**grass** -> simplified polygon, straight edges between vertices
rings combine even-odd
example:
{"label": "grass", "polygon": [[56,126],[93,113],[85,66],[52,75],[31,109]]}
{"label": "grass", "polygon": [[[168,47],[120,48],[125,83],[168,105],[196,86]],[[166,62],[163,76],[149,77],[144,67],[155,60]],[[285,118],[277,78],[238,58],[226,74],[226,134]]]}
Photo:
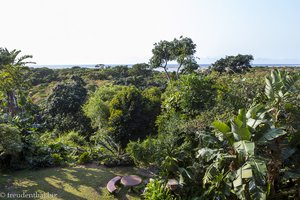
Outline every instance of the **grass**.
{"label": "grass", "polygon": [[62,168],[50,168],[39,170],[27,170],[19,171],[7,174],[0,174],[0,199],[15,199],[13,198],[1,198],[1,194],[20,194],[24,193],[29,194],[39,193],[40,194],[56,194],[56,197],[36,198],[37,199],[47,199],[80,200],[99,199],[103,200],[108,199],[120,199],[124,200],[129,199],[129,200],[140,199],[139,194],[130,192],[125,188],[121,189],[119,193],[115,195],[112,195],[107,191],[106,186],[107,182],[116,175],[138,174],[137,169],[130,167],[107,168],[100,166],[76,166],[78,167]]}

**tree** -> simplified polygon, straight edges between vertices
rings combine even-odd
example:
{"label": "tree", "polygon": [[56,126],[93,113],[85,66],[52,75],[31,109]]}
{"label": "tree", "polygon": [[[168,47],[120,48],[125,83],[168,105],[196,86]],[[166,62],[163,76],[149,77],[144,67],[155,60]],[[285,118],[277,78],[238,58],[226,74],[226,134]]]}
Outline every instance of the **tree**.
{"label": "tree", "polygon": [[214,63],[212,65],[212,69],[219,72],[237,73],[241,73],[249,70],[250,67],[251,69],[251,61],[254,59],[252,55],[243,55],[239,54],[236,56],[227,56],[218,60]]}
{"label": "tree", "polygon": [[182,66],[183,67],[184,67],[186,72],[190,72],[198,68],[199,66],[196,61],[194,55],[196,52],[196,44],[194,44],[191,38],[181,36],[179,40],[176,39],[176,37],[173,41],[174,47],[174,55],[176,60],[178,64],[178,67],[176,73],[177,79],[179,78],[179,74]]}
{"label": "tree", "polygon": [[72,76],[68,82],[61,84],[57,85],[53,90],[52,94],[48,97],[47,102],[46,113],[45,111],[47,121],[51,128],[55,128],[60,131],[63,132],[74,130],[78,131],[82,134],[88,134],[93,131],[90,126],[90,120],[84,116],[83,112],[81,108],[85,102],[87,95],[87,91],[85,87],[84,88],[85,83],[81,78],[76,76]]}
{"label": "tree", "polygon": [[30,55],[26,55],[19,57],[18,57],[21,52],[20,50],[15,50],[9,51],[5,48],[0,48],[0,74],[1,80],[0,89],[6,96],[7,105],[8,111],[12,116],[16,115],[18,111],[18,106],[16,92],[20,92],[22,87],[23,85],[24,87],[23,73],[22,69],[19,67],[23,67],[27,64],[32,63],[34,62],[28,62],[24,60],[28,59],[33,57]]}
{"label": "tree", "polygon": [[157,132],[157,128],[155,125],[155,123],[156,119],[160,112],[161,108],[161,94],[162,96],[161,89],[158,87],[150,87],[146,89],[142,92],[142,93],[144,100],[144,107],[145,113],[147,116],[147,123],[148,128],[146,128],[147,135],[149,135]]}
{"label": "tree", "polygon": [[35,86],[43,83],[49,83],[56,80],[57,82],[58,78],[58,72],[55,70],[44,67],[42,68],[34,68],[30,69],[30,70],[26,75],[31,78],[30,79],[31,84]]}
{"label": "tree", "polygon": [[110,114],[108,124],[108,133],[116,142],[120,143],[123,148],[126,147],[127,143],[131,140],[143,139],[147,135],[148,121],[148,117],[146,111],[145,113],[144,99],[140,91],[136,87],[130,86],[132,87],[125,87],[119,92],[113,98],[110,103]]}
{"label": "tree", "polygon": [[17,89],[21,87],[22,83],[22,77],[20,69],[20,67],[12,67],[8,65],[6,65],[1,68],[0,73],[1,82],[0,83],[0,90],[3,94],[3,96],[5,99],[6,109],[8,113],[9,113],[13,116],[17,113],[18,107],[17,103],[16,94]]}
{"label": "tree", "polygon": [[146,90],[142,92],[134,86],[107,85],[103,87],[98,88],[94,94],[89,99],[83,108],[85,113],[91,120],[94,128],[98,128],[98,132],[109,135],[117,143],[126,148],[127,143],[131,140],[143,139],[145,136],[155,132],[154,123],[157,116],[160,110],[160,97],[161,93],[159,89],[154,87]]}
{"label": "tree", "polygon": [[[184,64],[184,68],[181,71],[181,73],[186,74],[190,74],[192,73],[199,68],[199,64],[197,63],[195,59],[188,59],[190,60],[186,60]],[[178,71],[177,78],[179,78],[179,73]]]}
{"label": "tree", "polygon": [[0,48],[0,69],[2,69],[5,65],[18,66],[24,66],[27,64],[34,64],[34,62],[28,62],[24,60],[34,57],[31,55],[25,55],[18,58],[18,57],[21,52],[21,50],[17,50],[15,49],[11,51],[10,51],[6,48]]}
{"label": "tree", "polygon": [[91,119],[91,121],[93,128],[102,129],[102,128],[106,129],[108,125],[108,121],[110,114],[109,104],[110,102],[117,93],[122,90],[125,86],[113,85],[108,84],[100,87],[92,94],[83,107],[84,112],[87,117]]}
{"label": "tree", "polygon": [[105,65],[103,64],[97,64],[96,63],[95,68],[100,68],[101,69],[105,68]]}
{"label": "tree", "polygon": [[152,68],[159,68],[159,67],[163,68],[166,74],[168,81],[172,80],[171,79],[170,75],[167,68],[168,62],[174,60],[173,45],[173,43],[165,40],[154,44],[154,49],[152,49],[152,53],[153,55],[150,60],[150,64]]}
{"label": "tree", "polygon": [[176,70],[176,74],[177,80],[179,77],[179,73],[181,72],[181,68],[183,67],[185,68],[184,72],[190,72],[198,68],[199,66],[196,61],[194,55],[196,52],[196,46],[190,38],[181,36],[179,40],[175,38],[173,41],[168,41],[164,40],[154,44],[154,49],[152,49],[152,53],[153,55],[151,59],[150,60],[150,64],[152,68],[159,68],[159,67],[163,68],[166,74],[169,81],[171,80],[170,73],[169,75],[167,67],[169,62],[172,61],[176,61],[178,65],[177,72]]}
{"label": "tree", "polygon": [[126,82],[124,82],[128,85],[133,85],[137,87],[142,89],[150,85],[151,83],[151,79],[153,76],[152,70],[151,70],[149,65],[145,63],[137,63],[139,64],[134,64],[133,66],[129,68],[128,73],[129,76],[126,78]]}
{"label": "tree", "polygon": [[148,64],[144,63],[137,63],[139,64],[134,64],[131,68],[130,67],[128,72],[130,76],[139,77],[141,77],[146,78],[150,76],[151,74],[150,66]]}

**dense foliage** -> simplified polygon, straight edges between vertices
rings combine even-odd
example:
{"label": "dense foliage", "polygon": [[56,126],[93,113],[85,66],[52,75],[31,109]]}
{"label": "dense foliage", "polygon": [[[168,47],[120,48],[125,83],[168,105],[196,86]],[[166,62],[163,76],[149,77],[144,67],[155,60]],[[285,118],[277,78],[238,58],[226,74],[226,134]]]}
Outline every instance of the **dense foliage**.
{"label": "dense foliage", "polygon": [[45,116],[47,124],[50,129],[56,129],[61,132],[67,132],[72,130],[76,130],[83,134],[87,135],[92,132],[89,119],[85,117],[82,111],[81,107],[85,103],[87,96],[87,92],[84,81],[80,77],[72,76],[70,81],[62,84],[58,84],[53,90],[52,94],[47,98],[47,102],[45,110]]}
{"label": "dense foliage", "polygon": [[199,66],[196,61],[194,55],[196,52],[196,44],[193,43],[192,39],[185,37],[181,36],[179,40],[175,38],[173,41],[168,41],[164,40],[154,44],[154,48],[152,50],[153,55],[150,60],[150,64],[152,68],[163,68],[169,81],[171,80],[171,76],[168,70],[168,63],[172,61],[176,61],[178,65],[176,72],[176,78],[178,78],[180,72],[190,73],[199,68]]}
{"label": "dense foliage", "polygon": [[212,65],[212,69],[219,72],[237,73],[241,73],[247,71],[252,67],[251,66],[250,62],[254,59],[252,55],[243,55],[239,54],[236,56],[227,56],[218,60],[213,64]]}
{"label": "dense foliage", "polygon": [[[127,152],[132,156],[135,163],[141,166],[159,166],[161,181],[170,178],[179,179],[182,189],[172,196],[177,199],[177,193],[184,199],[194,198],[205,199],[265,199],[269,196],[280,199],[289,197],[298,198],[299,194],[297,193],[299,173],[298,167],[299,163],[299,145],[298,141],[299,125],[297,120],[299,115],[299,73],[274,70],[265,79],[265,83],[254,82],[249,85],[244,83],[237,88],[230,88],[224,95],[224,88],[220,84],[223,77],[215,80],[212,75],[210,84],[215,95],[209,95],[212,99],[206,98],[209,102],[204,101],[194,107],[190,105],[198,102],[198,96],[205,94],[198,85],[199,92],[193,94],[192,98],[183,98],[185,93],[189,94],[193,89],[178,90],[178,94],[172,89],[170,93],[168,87],[165,93],[166,97],[162,105],[164,109],[169,108],[158,117],[159,132],[158,136],[149,138],[141,142],[133,142],[128,145]],[[210,118],[209,112],[214,112],[215,117],[220,116],[226,123],[212,119],[205,119],[205,123],[210,123],[214,129],[196,124],[203,122],[203,115]],[[225,110],[216,112],[215,108],[220,109],[230,107],[233,112],[227,116],[222,114]],[[191,85],[179,80],[174,84],[168,84],[172,88],[178,89],[180,85]],[[257,94],[246,91],[257,87]],[[194,83],[192,79],[193,75],[189,76],[190,83]],[[172,103],[185,101],[184,107],[179,103]],[[232,106],[240,106],[241,109],[237,110]],[[205,110],[204,103],[210,103]],[[187,104],[190,112],[185,112]],[[183,95],[176,99],[175,95]],[[192,112],[198,109],[198,113]]]}
{"label": "dense foliage", "polygon": [[98,131],[103,132],[110,136],[123,147],[131,140],[143,139],[147,135],[151,134],[150,130],[154,131],[153,126],[156,116],[158,113],[160,104],[158,100],[160,97],[160,93],[158,89],[154,88],[147,89],[143,93],[134,86],[117,86],[107,85],[109,86],[100,87],[91,97],[84,107],[85,113],[91,119],[94,126],[98,128]]}
{"label": "dense foliage", "polygon": [[[249,69],[252,55],[229,56],[216,62],[212,67],[212,72],[203,73],[194,71],[197,67],[194,55],[196,46],[191,39],[182,37],[171,41],[162,41],[154,45],[153,54],[149,65],[144,63],[129,66],[118,66],[112,67],[103,65],[90,69],[78,67],[67,69],[27,68],[24,60],[32,56],[17,57],[21,51],[0,49],[0,169],[37,168],[59,166],[82,165],[92,162],[109,167],[135,165],[139,167],[155,169],[155,178],[141,187],[143,191],[142,198],[147,199],[285,199],[299,199],[300,177],[300,142],[300,103],[299,99],[300,93],[299,72],[298,68],[273,69],[261,68]],[[179,68],[172,75],[167,70],[167,66],[170,61],[177,61]],[[172,191],[167,185],[168,179],[177,179],[180,185]],[[163,67],[170,81],[164,80],[164,73],[153,71],[151,68]]]}
{"label": "dense foliage", "polygon": [[4,124],[0,124],[0,135],[1,139],[0,146],[0,168],[8,167],[15,164],[12,162],[16,162],[19,155],[22,150],[23,146],[22,144],[20,132],[17,128],[10,125]]}

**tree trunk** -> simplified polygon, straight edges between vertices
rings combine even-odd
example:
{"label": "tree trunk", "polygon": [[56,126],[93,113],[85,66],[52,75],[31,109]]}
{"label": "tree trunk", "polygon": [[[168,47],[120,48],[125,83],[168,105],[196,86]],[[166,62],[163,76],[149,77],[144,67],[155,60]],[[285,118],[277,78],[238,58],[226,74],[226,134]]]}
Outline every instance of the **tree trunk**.
{"label": "tree trunk", "polygon": [[171,79],[171,78],[167,70],[167,61],[166,63],[163,67],[164,70],[166,74],[167,78],[170,83]]}
{"label": "tree trunk", "polygon": [[12,115],[10,116],[15,116],[17,114],[18,108],[17,104],[17,100],[13,91],[9,91],[8,93],[7,91],[7,100],[8,112]]}
{"label": "tree trunk", "polygon": [[181,62],[177,69],[176,74],[177,79],[179,79],[179,73],[181,66],[182,68],[182,64]]}

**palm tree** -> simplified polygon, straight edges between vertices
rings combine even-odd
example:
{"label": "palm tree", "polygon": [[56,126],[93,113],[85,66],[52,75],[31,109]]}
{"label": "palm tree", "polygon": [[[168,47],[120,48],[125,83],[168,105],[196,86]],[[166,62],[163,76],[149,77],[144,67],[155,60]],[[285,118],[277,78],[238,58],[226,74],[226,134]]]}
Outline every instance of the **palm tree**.
{"label": "palm tree", "polygon": [[21,72],[20,67],[22,67],[30,63],[34,64],[34,62],[28,62],[24,60],[28,59],[33,57],[30,55],[26,55],[18,57],[21,52],[20,50],[13,49],[15,50],[10,51],[6,48],[0,48],[0,75],[1,77],[0,88],[5,95],[6,95],[8,112],[9,113],[13,116],[17,113],[18,109],[16,93],[15,92],[22,83],[22,80],[19,79],[23,76],[21,76]]}
{"label": "palm tree", "polygon": [[21,50],[17,50],[15,49],[11,51],[10,51],[6,48],[0,48],[0,69],[4,67],[5,65],[18,66],[24,66],[27,64],[36,64],[33,62],[28,61],[30,62],[25,61],[26,59],[34,57],[31,55],[25,55],[18,58],[18,56],[21,52]]}

